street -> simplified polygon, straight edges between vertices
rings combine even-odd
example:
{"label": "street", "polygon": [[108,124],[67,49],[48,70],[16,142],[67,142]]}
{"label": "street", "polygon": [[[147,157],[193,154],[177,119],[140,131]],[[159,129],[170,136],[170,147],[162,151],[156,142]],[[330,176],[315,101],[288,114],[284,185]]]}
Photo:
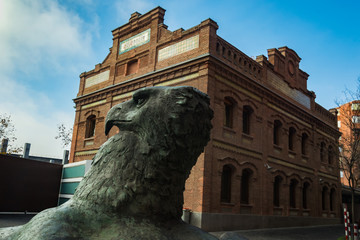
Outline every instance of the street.
{"label": "street", "polygon": [[[266,229],[249,230],[233,231],[240,236],[247,238],[249,240],[335,240],[344,235],[344,226],[340,224],[338,225],[325,226],[303,227],[286,228]],[[217,232],[212,234],[218,237],[225,233],[223,232]]]}
{"label": "street", "polygon": [[[235,234],[246,238],[249,240],[335,240],[344,235],[344,227],[341,223],[340,225],[322,226],[305,227],[283,228],[266,229],[246,230],[226,232],[212,232],[213,235],[219,237],[223,234],[235,236]],[[32,214],[0,214],[0,228],[7,227],[15,226],[24,224],[31,220],[34,215]],[[237,240],[236,237],[233,239]]]}

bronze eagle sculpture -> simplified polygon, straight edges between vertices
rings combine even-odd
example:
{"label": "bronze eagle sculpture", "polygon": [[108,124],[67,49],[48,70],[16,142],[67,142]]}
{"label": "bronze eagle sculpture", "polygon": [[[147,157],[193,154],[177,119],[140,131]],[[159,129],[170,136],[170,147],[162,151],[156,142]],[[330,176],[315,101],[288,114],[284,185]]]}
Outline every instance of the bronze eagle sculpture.
{"label": "bronze eagle sculpture", "polygon": [[194,87],[150,87],[137,90],[129,101],[116,105],[108,112],[105,123],[105,130],[106,136],[114,125],[119,128],[119,133],[111,137],[101,147],[93,159],[92,167],[80,183],[72,199],[57,207],[45,210],[38,214],[28,223],[22,226],[0,229],[0,239],[30,239],[35,240],[82,239],[111,239],[192,240],[201,239],[212,240],[217,238],[195,227],[185,223],[181,220],[185,182],[197,160],[210,138],[211,122],[214,113],[210,108],[209,97],[195,88]]}

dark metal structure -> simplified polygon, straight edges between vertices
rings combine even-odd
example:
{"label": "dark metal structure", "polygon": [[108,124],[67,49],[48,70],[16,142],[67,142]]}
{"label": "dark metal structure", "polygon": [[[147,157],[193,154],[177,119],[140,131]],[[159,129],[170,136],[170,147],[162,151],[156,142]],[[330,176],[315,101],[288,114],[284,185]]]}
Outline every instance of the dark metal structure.
{"label": "dark metal structure", "polygon": [[62,165],[58,164],[48,163],[4,154],[0,154],[0,212],[39,212],[48,208],[57,206],[62,170]]}

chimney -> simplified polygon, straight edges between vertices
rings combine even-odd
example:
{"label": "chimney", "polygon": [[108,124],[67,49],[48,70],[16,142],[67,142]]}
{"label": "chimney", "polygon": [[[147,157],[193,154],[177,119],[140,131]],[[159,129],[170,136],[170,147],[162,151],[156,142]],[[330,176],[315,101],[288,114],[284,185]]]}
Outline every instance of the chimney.
{"label": "chimney", "polygon": [[69,163],[69,158],[68,160],[69,154],[69,150],[64,150],[63,155],[62,164],[64,165]]}
{"label": "chimney", "polygon": [[25,143],[24,146],[23,158],[29,158],[30,146],[32,145],[29,143]]}
{"label": "chimney", "polygon": [[0,154],[6,154],[8,145],[8,139],[4,139],[6,138],[2,139],[1,148]]}

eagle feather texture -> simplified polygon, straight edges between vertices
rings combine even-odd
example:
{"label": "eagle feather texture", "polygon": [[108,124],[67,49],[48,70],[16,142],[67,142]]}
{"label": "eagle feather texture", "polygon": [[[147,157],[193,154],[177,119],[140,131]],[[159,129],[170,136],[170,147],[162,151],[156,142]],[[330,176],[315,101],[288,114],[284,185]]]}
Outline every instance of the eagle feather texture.
{"label": "eagle feather texture", "polygon": [[114,125],[118,127],[120,131],[103,144],[93,159],[93,166],[80,183],[72,199],[59,207],[46,210],[40,213],[24,226],[0,230],[0,239],[37,239],[41,240],[62,239],[183,239],[191,240],[200,239],[217,239],[201,230],[181,221],[183,201],[183,193],[186,181],[194,164],[210,138],[211,121],[213,113],[209,106],[209,99],[206,95],[191,87],[152,87],[136,91],[130,101],[114,106],[107,115],[105,130],[106,134]]}

